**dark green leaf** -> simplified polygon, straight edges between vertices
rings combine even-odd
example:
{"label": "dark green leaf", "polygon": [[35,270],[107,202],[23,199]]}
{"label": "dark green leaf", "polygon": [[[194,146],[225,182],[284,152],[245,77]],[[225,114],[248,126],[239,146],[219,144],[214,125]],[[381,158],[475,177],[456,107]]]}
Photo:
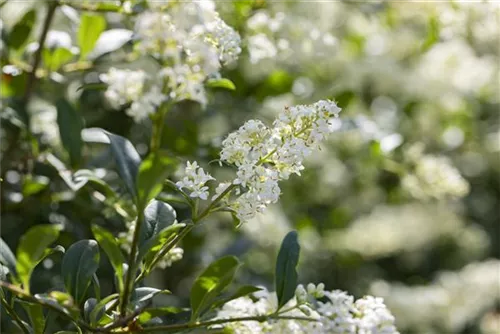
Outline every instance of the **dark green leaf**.
{"label": "dark green leaf", "polygon": [[98,245],[95,240],[81,240],[70,246],[65,255],[62,261],[61,267],[61,271],[65,286],[67,291],[74,297],[76,302],[79,303],[84,298],[91,281],[93,274],[97,271],[99,264],[99,254]]}
{"label": "dark green leaf", "polygon": [[90,298],[85,301],[84,306],[83,313],[85,321],[90,322],[90,315],[94,308],[97,306],[98,302],[96,298]]}
{"label": "dark green leaf", "polygon": [[56,104],[57,110],[57,121],[60,135],[63,146],[69,154],[72,165],[76,166],[79,162],[81,158],[82,144],[81,132],[84,126],[82,117],[72,106],[70,103],[63,99],[59,99]]}
{"label": "dark green leaf", "polygon": [[80,59],[84,59],[87,54],[93,49],[99,37],[106,27],[106,19],[102,16],[93,14],[85,13],[81,16],[80,23],[78,34],[78,44],[80,48]]}
{"label": "dark green leaf", "polygon": [[28,314],[32,329],[34,334],[44,334],[45,322],[45,318],[43,314],[43,308],[41,305],[25,301],[16,300],[21,304]]}
{"label": "dark green leaf", "polygon": [[89,55],[89,58],[95,59],[103,55],[114,51],[120,48],[132,39],[133,32],[126,29],[111,29],[101,33],[92,51]]}
{"label": "dark green leaf", "polygon": [[131,300],[131,303],[137,308],[143,307],[149,303],[152,303],[152,300],[156,295],[161,294],[170,294],[170,291],[166,290],[162,290],[154,288],[148,287],[139,287],[134,290],[133,293]]}
{"label": "dark green leaf", "polygon": [[7,267],[1,264],[0,265],[0,280],[5,281],[7,281],[7,277],[10,271]]}
{"label": "dark green leaf", "polygon": [[255,292],[262,290],[262,288],[251,285],[246,285],[239,287],[234,293],[226,297],[221,298],[214,302],[211,307],[212,309],[218,308],[230,301],[238,298],[243,297]]}
{"label": "dark green leaf", "polygon": [[159,152],[161,153],[151,154],[140,164],[136,182],[138,198],[138,206],[143,207],[152,199],[160,193],[162,189],[163,181],[169,173],[173,172],[175,167],[175,161],[166,154]]}
{"label": "dark green leaf", "polygon": [[237,270],[241,264],[235,256],[227,256],[217,260],[208,266],[208,267],[195,281],[191,290],[190,300],[193,313],[191,319],[194,320],[198,319],[203,312],[210,308],[214,300],[219,294],[223,292],[232,281]]}
{"label": "dark green leaf", "polygon": [[221,79],[211,79],[207,80],[206,85],[207,87],[214,88],[221,88],[229,90],[234,90],[237,88],[236,87],[232,81],[228,79],[224,78],[219,78]]}
{"label": "dark green leaf", "polygon": [[8,42],[9,47],[16,50],[22,47],[26,43],[33,28],[34,24],[36,20],[36,11],[33,9],[23,15],[23,16],[14,26],[11,31],[9,35]]}
{"label": "dark green leaf", "polygon": [[123,137],[106,132],[105,133],[110,141],[111,151],[115,160],[120,177],[123,179],[127,188],[132,196],[136,198],[136,190],[135,181],[137,177],[139,166],[141,162],[140,156],[130,141]]}
{"label": "dark green leaf", "polygon": [[16,270],[20,281],[26,291],[29,291],[29,284],[31,275],[35,267],[50,251],[46,248],[55,241],[58,237],[61,229],[61,225],[38,225],[29,229],[21,238],[17,250],[17,259]]}
{"label": "dark green leaf", "polygon": [[138,257],[138,261],[142,261],[144,258],[144,268],[148,271],[152,269],[151,266],[153,261],[155,257],[163,248],[167,243],[167,242],[177,231],[186,225],[182,223],[177,224],[173,224],[162,230],[157,234],[156,234],[150,239],[145,242],[139,249]]}
{"label": "dark green leaf", "polygon": [[277,259],[275,274],[275,287],[278,300],[278,310],[286,304],[294,295],[297,284],[297,274],[296,267],[298,263],[300,251],[300,246],[298,242],[297,231],[290,231],[285,237],[282,243]]}
{"label": "dark green leaf", "polygon": [[92,225],[92,231],[96,239],[101,247],[107,255],[115,271],[118,282],[118,290],[121,292],[123,289],[123,263],[125,263],[125,259],[120,249],[116,240],[112,234],[108,231],[101,227],[97,225]]}
{"label": "dark green leaf", "polygon": [[6,266],[11,274],[15,275],[16,273],[16,259],[13,253],[9,247],[4,241],[4,240],[0,238],[0,263]]}
{"label": "dark green leaf", "polygon": [[189,309],[174,307],[160,307],[156,308],[148,308],[143,312],[139,315],[138,320],[139,318],[139,323],[144,324],[150,322],[151,324],[153,319],[160,320],[158,323],[159,324],[163,323],[161,319],[169,318],[173,318],[176,320],[188,321],[190,317],[190,313]]}
{"label": "dark green leaf", "polygon": [[143,246],[147,242],[157,235],[166,228],[173,224],[176,220],[176,213],[174,209],[168,204],[157,200],[152,200],[149,204],[144,211],[144,221],[141,227],[139,243],[139,247]]}
{"label": "dark green leaf", "polygon": [[93,325],[99,323],[99,322],[107,311],[110,306],[119,298],[119,295],[115,293],[108,296],[104,298],[95,305],[95,306],[90,313],[90,324]]}

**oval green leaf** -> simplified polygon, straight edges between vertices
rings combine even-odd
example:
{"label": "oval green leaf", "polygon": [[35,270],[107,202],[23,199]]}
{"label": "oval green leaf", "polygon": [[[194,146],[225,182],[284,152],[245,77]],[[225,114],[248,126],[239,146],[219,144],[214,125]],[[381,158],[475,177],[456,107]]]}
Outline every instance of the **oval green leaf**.
{"label": "oval green leaf", "polygon": [[214,88],[221,88],[229,90],[235,90],[236,88],[235,84],[230,80],[225,78],[221,78],[219,79],[211,79],[207,80],[206,85],[207,87]]}
{"label": "oval green leaf", "polygon": [[73,297],[77,303],[80,303],[83,299],[90,284],[93,275],[98,269],[100,256],[98,248],[98,243],[94,240],[81,240],[70,246],[62,260],[61,271],[66,289]]}
{"label": "oval green leaf", "polygon": [[125,263],[125,259],[116,240],[112,234],[108,231],[101,227],[97,225],[92,225],[92,231],[97,241],[100,246],[104,251],[108,257],[115,271],[118,282],[118,291],[123,291],[123,263]]}
{"label": "oval green leaf", "polygon": [[300,246],[298,242],[297,231],[291,231],[284,237],[277,259],[275,274],[275,287],[278,300],[278,310],[280,309],[294,296],[297,284],[298,275],[296,269],[298,263],[300,251]]}
{"label": "oval green leaf", "polygon": [[163,182],[169,173],[173,172],[175,168],[175,161],[166,154],[161,152],[155,154],[151,154],[140,164],[136,182],[138,198],[138,206],[143,207],[152,199],[158,195],[161,191],[163,186]]}
{"label": "oval green leaf", "polygon": [[217,260],[209,265],[205,270],[195,281],[191,290],[190,300],[191,304],[192,312],[191,320],[196,320],[205,311],[209,309],[217,296],[223,292],[233,280],[236,272],[241,264],[235,256],[227,256]]}
{"label": "oval green leaf", "polygon": [[106,21],[103,16],[94,14],[85,13],[81,16],[80,23],[78,34],[78,44],[80,48],[80,59],[84,59],[87,54],[93,49],[99,37],[106,27]]}
{"label": "oval green leaf", "polygon": [[9,247],[4,241],[4,240],[0,238],[0,263],[6,266],[11,274],[14,275],[16,274],[16,259],[13,253]]}
{"label": "oval green leaf", "polygon": [[81,132],[84,126],[82,117],[69,102],[64,99],[59,99],[56,104],[57,112],[57,120],[61,141],[66,151],[68,152],[72,166],[76,166],[80,162],[83,144],[81,136]]}
{"label": "oval green leaf", "polygon": [[51,250],[48,250],[48,246],[54,242],[58,237],[61,229],[61,225],[38,225],[29,229],[21,238],[17,250],[17,259],[16,270],[20,281],[23,285],[24,289],[29,292],[29,282],[33,271],[35,267],[47,254]]}

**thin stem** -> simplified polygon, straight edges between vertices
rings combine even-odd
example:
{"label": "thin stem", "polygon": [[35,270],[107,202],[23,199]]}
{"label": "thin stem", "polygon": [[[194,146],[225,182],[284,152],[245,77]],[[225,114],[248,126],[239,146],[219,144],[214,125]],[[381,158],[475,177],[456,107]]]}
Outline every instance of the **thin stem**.
{"label": "thin stem", "polygon": [[144,216],[142,210],[143,212],[143,208],[139,208],[138,213],[138,217],[135,225],[134,232],[131,249],[128,261],[129,266],[126,277],[122,298],[120,304],[120,313],[123,318],[125,316],[127,307],[132,289],[134,284],[133,276],[135,273],[137,265],[136,261],[137,259],[137,251],[139,239],[140,231]]}
{"label": "thin stem", "polygon": [[19,326],[23,332],[23,333],[27,334],[31,334],[29,330],[24,323],[20,318],[13,308],[12,308],[4,298],[1,298],[1,303],[5,309],[8,315],[10,315],[13,319]]}
{"label": "thin stem", "polygon": [[67,310],[62,308],[62,306],[57,306],[53,304],[44,301],[35,297],[18,287],[9,283],[0,280],[0,287],[4,287],[16,295],[20,298],[30,302],[38,304],[42,306],[50,309],[62,315],[62,316],[75,323],[86,330],[92,332],[96,332],[95,328],[94,328],[83,322],[79,320],[75,319],[69,314]]}
{"label": "thin stem", "polygon": [[[254,321],[263,322],[271,319],[282,320],[288,320],[311,321],[317,321],[317,319],[303,317],[285,316],[275,316],[271,314],[270,315],[254,316],[233,318],[227,319],[218,319],[209,321],[201,322],[178,324],[169,325],[152,327],[143,329],[138,331],[134,331],[134,333],[167,332],[181,330],[198,328],[234,322],[249,321]],[[131,333],[131,331],[128,331],[124,333]]]}
{"label": "thin stem", "polygon": [[166,102],[159,107],[158,113],[154,114],[153,121],[152,135],[151,139],[150,148],[150,152],[156,152],[160,149],[161,145],[162,135],[164,126],[165,118],[171,104]]}
{"label": "thin stem", "polygon": [[38,48],[34,55],[34,59],[31,70],[27,79],[26,87],[25,92],[24,99],[24,103],[27,104],[31,96],[36,79],[36,73],[41,61],[42,53],[49,28],[51,24],[56,10],[58,6],[58,1],[53,1],[48,3],[48,10],[47,15],[45,19],[40,37],[38,43]]}

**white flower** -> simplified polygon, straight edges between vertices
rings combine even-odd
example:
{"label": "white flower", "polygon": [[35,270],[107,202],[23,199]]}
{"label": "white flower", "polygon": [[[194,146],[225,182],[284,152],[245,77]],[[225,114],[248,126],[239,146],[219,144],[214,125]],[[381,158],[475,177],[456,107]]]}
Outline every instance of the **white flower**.
{"label": "white flower", "polygon": [[205,183],[211,180],[215,179],[200,167],[199,167],[196,161],[192,163],[188,161],[184,172],[185,176],[182,180],[177,182],[176,184],[180,189],[185,188],[190,190],[191,192],[188,196],[195,198],[200,198],[206,200],[209,194],[208,190],[208,186],[205,186]]}
{"label": "white flower", "polygon": [[384,304],[382,298],[376,298],[371,296],[367,296],[356,301],[354,305],[358,313],[358,315],[355,320],[358,328],[358,334],[376,334],[395,333],[396,331],[394,324],[395,319]]}
{"label": "white flower", "polygon": [[160,86],[153,84],[148,84],[147,80],[149,79],[146,73],[141,70],[134,71],[126,69],[124,70],[114,68],[110,68],[108,72],[100,75],[100,79],[108,85],[105,95],[109,102],[116,108],[131,103],[130,107],[126,110],[126,114],[133,118],[135,122],[139,122],[155,112],[160,105],[166,100],[166,96],[162,92]]}
{"label": "white flower", "polygon": [[237,32],[226,24],[219,16],[212,1],[186,1],[182,2],[170,2],[161,6],[154,6],[149,10],[138,15],[135,26],[136,49],[143,54],[155,56],[164,66],[161,73],[167,80],[168,95],[178,101],[188,99],[198,101],[201,105],[206,105],[206,96],[203,84],[207,78],[220,76],[219,71],[222,65],[236,60],[241,51],[240,45],[241,41]]}
{"label": "white flower", "polygon": [[123,70],[114,68],[110,68],[108,72],[100,75],[100,80],[109,85],[108,86],[105,95],[108,100],[113,106],[118,107],[139,99],[144,93],[145,82],[147,78],[146,74],[143,70],[134,71],[127,69]]}
{"label": "white flower", "polygon": [[230,205],[240,220],[246,221],[264,210],[267,205],[277,202],[281,192],[278,182],[283,179],[287,179],[291,174],[299,174],[303,168],[302,161],[317,148],[320,141],[333,131],[331,124],[333,118],[341,111],[333,101],[320,101],[312,105],[300,105],[288,108],[275,120],[271,129],[259,120],[249,120],[236,131],[228,135],[222,144],[221,160],[238,166],[237,176],[232,184],[242,187],[243,194]]}

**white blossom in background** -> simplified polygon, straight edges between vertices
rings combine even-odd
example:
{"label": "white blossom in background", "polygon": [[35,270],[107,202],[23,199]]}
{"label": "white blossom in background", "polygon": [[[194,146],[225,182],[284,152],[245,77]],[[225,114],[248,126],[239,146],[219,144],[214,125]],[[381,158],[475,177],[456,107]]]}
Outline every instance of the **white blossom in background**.
{"label": "white blossom in background", "polygon": [[114,107],[118,107],[137,100],[144,94],[145,83],[148,75],[143,71],[139,70],[135,71],[127,69],[110,68],[108,72],[100,75],[100,80],[108,85],[108,86],[105,92],[105,96]]}
{"label": "white blossom in background", "polygon": [[151,9],[142,13],[137,17],[135,25],[136,49],[144,55],[151,55],[160,60],[163,65],[162,75],[166,80],[166,84],[169,89],[169,98],[177,101],[185,99],[191,99],[206,105],[206,98],[203,83],[208,77],[218,77],[222,66],[233,62],[237,59],[241,51],[240,45],[241,41],[237,32],[223,21],[215,10],[215,5],[213,1],[183,1],[165,3],[161,6],[153,5]]}
{"label": "white blossom in background", "polygon": [[350,224],[346,229],[333,231],[327,234],[325,243],[331,251],[347,250],[361,254],[368,258],[376,258],[401,253],[410,253],[428,247],[444,237],[461,233],[464,229],[464,224],[457,215],[452,212],[450,208],[444,205],[438,205],[412,203],[398,206],[380,206],[367,215],[361,216]]}
{"label": "white blossom in background", "polygon": [[469,184],[461,175],[457,169],[451,165],[449,159],[443,156],[423,155],[416,160],[416,165],[414,171],[405,175],[402,180],[402,187],[414,197],[418,199],[427,199],[431,198],[438,199],[442,199],[452,197],[463,197],[469,193]]}
{"label": "white blossom in background", "polygon": [[100,80],[108,85],[104,95],[113,107],[117,108],[129,105],[126,111],[127,115],[133,118],[135,122],[139,122],[153,114],[156,110],[166,98],[162,91],[161,87],[157,83],[153,82],[149,76],[142,70],[135,70],[110,68],[108,72],[100,75]]}
{"label": "white blossom in background", "polygon": [[[320,334],[342,333],[347,334],[399,334],[394,324],[395,319],[384,304],[382,299],[369,296],[356,300],[350,295],[343,291],[338,290],[330,291],[323,291],[324,287],[321,283],[316,285],[309,283],[307,290],[300,284],[297,288],[295,298],[288,302],[283,309],[295,308],[282,314],[286,316],[305,317],[316,321],[292,320],[276,320],[263,322],[251,321],[233,322],[218,326],[237,334],[263,333],[267,334],[282,333],[307,334],[311,333]],[[255,294],[256,301],[249,297],[242,297],[228,302],[219,310],[215,319],[227,319],[245,316],[258,316],[273,312],[276,308],[277,303],[275,293],[269,293],[265,290]],[[323,302],[315,300],[324,296],[327,300]]]}
{"label": "white blossom in background", "polygon": [[412,329],[420,333],[459,333],[472,321],[489,311],[493,311],[500,300],[500,261],[497,258],[469,264],[457,272],[449,271],[440,272],[434,280],[428,285],[405,285],[401,283],[381,281],[373,282],[370,288],[370,292],[384,298],[385,302],[393,312],[401,329]]}

